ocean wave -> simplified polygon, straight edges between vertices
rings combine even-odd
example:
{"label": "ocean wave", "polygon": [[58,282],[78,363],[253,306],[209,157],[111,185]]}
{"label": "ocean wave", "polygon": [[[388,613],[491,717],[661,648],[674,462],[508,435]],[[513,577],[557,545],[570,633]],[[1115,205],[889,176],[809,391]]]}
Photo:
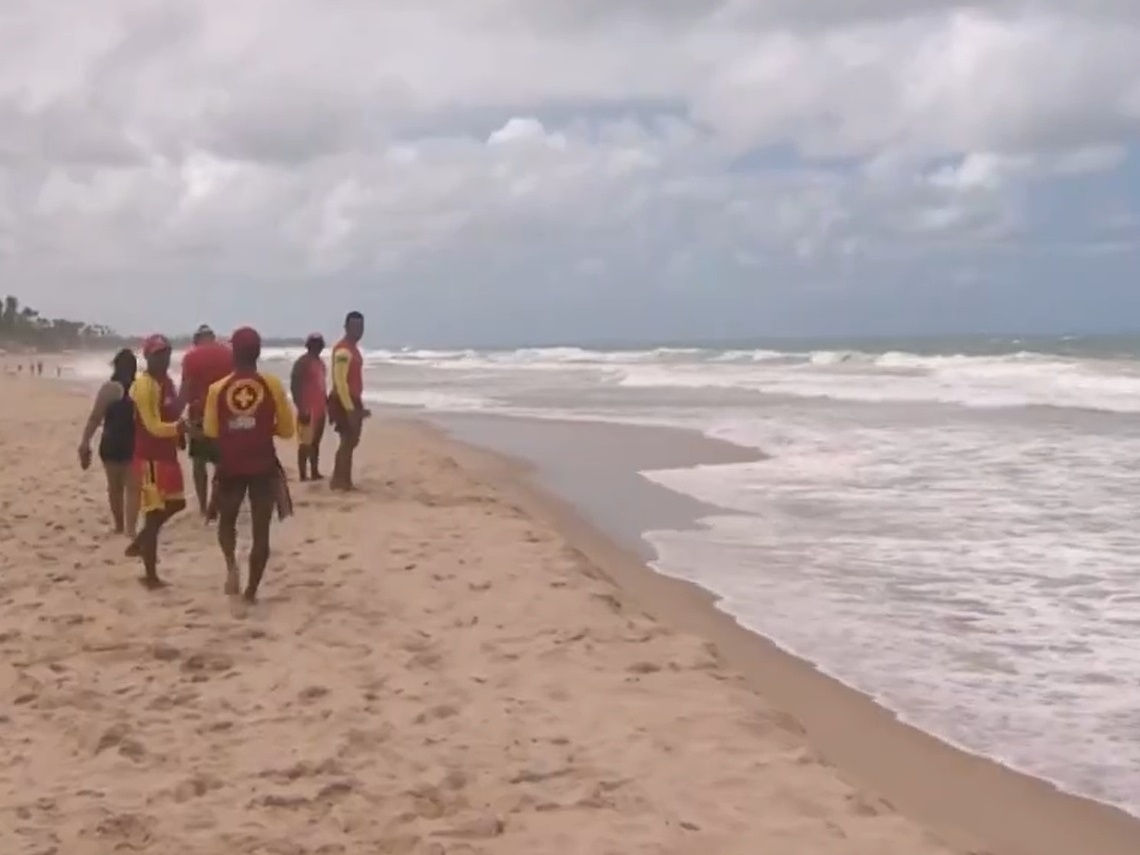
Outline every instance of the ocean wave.
{"label": "ocean wave", "polygon": [[631,389],[670,388],[743,390],[762,394],[871,403],[934,403],[979,408],[1055,407],[1125,413],[1140,413],[1140,365],[1131,361],[1077,360],[1026,352],[993,357],[959,355],[931,356],[901,353],[869,354],[818,350],[799,363],[777,362],[626,366],[618,384]]}
{"label": "ocean wave", "polygon": [[[445,373],[466,388],[454,391],[471,399],[493,397],[496,382],[543,384],[542,375],[589,379],[628,390],[710,390],[790,398],[825,399],[866,403],[928,403],[980,408],[1052,407],[1123,413],[1140,413],[1140,361],[1129,359],[1083,358],[1024,350],[992,355],[976,355],[963,353],[923,354],[904,351],[873,352],[850,349],[807,350],[672,348],[603,351],[577,347],[552,347],[509,350],[366,350],[365,361],[372,368]],[[278,370],[302,352],[300,348],[267,348],[262,358]],[[97,377],[106,373],[105,359],[80,359],[73,370],[81,376]]]}

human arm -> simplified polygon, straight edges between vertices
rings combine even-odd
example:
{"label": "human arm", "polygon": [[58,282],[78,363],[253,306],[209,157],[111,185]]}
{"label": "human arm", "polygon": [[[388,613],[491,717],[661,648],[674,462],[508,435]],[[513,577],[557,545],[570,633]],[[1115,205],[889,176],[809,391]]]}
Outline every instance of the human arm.
{"label": "human arm", "polygon": [[179,413],[183,413],[189,405],[193,391],[193,381],[183,376],[180,383],[178,391],[178,409]]}
{"label": "human arm", "polygon": [[178,409],[180,414],[184,413],[186,409],[201,393],[196,384],[197,372],[194,365],[195,357],[195,351],[192,349],[183,356],[181,367],[181,378],[178,393]]}
{"label": "human arm", "polygon": [[304,401],[307,367],[305,357],[301,356],[294,362],[291,373],[290,384],[290,390],[293,402],[299,411],[304,411]]}
{"label": "human arm", "polygon": [[349,374],[352,357],[351,352],[346,348],[342,347],[334,349],[332,360],[333,386],[335,395],[346,413],[353,413],[357,408],[351,392],[349,381]]}
{"label": "human arm", "polygon": [[102,422],[109,406],[120,398],[123,393],[122,388],[117,382],[106,382],[98,391],[93,402],[91,411],[83,429],[79,446],[79,452],[80,464],[84,470],[89,467],[91,459],[91,453],[90,444],[96,431]]}
{"label": "human arm", "polygon": [[151,376],[143,374],[134,380],[129,393],[143,428],[154,437],[170,439],[178,437],[181,433],[180,422],[166,422],[162,420],[160,403],[162,394],[158,384]]}
{"label": "human arm", "polygon": [[283,386],[276,376],[270,375],[263,375],[263,379],[273,399],[275,411],[275,433],[278,438],[288,440],[294,437],[296,430],[296,426],[292,409],[286,396]]}
{"label": "human arm", "polygon": [[203,436],[209,439],[217,439],[220,434],[220,423],[218,409],[218,403],[221,387],[225,380],[210,386],[207,392],[203,410],[202,430]]}

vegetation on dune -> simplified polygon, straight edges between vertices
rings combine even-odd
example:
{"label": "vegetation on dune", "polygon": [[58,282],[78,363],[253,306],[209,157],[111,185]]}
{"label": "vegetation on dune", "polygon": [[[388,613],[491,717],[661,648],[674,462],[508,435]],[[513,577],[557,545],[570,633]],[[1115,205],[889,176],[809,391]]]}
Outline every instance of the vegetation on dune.
{"label": "vegetation on dune", "polygon": [[122,339],[115,331],[104,325],[62,318],[47,318],[31,307],[21,305],[17,297],[9,295],[5,297],[0,312],[0,348],[9,350],[30,349],[45,351],[80,349],[105,349],[121,345]]}
{"label": "vegetation on dune", "polygon": [[[108,326],[63,318],[46,318],[33,308],[21,305],[17,297],[8,295],[0,306],[0,351],[36,350],[45,352],[69,350],[108,350],[121,347],[139,347],[143,336],[123,336]],[[303,345],[303,338],[267,337],[262,341],[265,347],[299,347]],[[181,349],[190,345],[190,335],[169,335],[175,349]],[[224,337],[226,333],[219,329],[219,334]]]}

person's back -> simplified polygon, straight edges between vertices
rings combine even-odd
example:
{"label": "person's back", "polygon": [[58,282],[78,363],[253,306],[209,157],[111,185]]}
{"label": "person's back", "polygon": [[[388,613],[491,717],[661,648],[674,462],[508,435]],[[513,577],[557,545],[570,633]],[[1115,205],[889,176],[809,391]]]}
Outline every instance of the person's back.
{"label": "person's back", "polygon": [[[215,438],[217,446],[217,471],[221,477],[254,477],[276,473],[279,467],[274,440],[284,426],[283,422],[292,422],[283,387],[275,376],[263,374],[253,369],[238,369],[211,386],[208,397],[212,404],[207,409],[206,435]],[[283,409],[289,418],[280,419]]]}
{"label": "person's back", "polygon": [[211,385],[226,377],[233,371],[233,358],[231,348],[217,339],[193,345],[184,355],[181,368],[184,403],[188,408],[187,416],[192,420],[201,420],[206,395]]}
{"label": "person's back", "polygon": [[106,463],[127,463],[133,458],[134,449],[135,422],[136,418],[134,403],[129,394],[133,376],[129,381],[125,378],[115,378],[111,381],[121,388],[121,394],[107,405],[103,415],[102,428],[99,446],[99,458]]}
{"label": "person's back", "polygon": [[210,485],[208,464],[216,463],[216,450],[211,442],[200,435],[206,397],[211,386],[229,375],[234,368],[232,351],[229,345],[218,341],[213,331],[206,325],[202,325],[195,334],[193,344],[183,357],[180,397],[192,429],[187,451],[191,462],[193,482],[200,512],[209,517]]}
{"label": "person's back", "polygon": [[216,485],[215,489],[219,544],[226,564],[225,592],[230,595],[239,593],[240,575],[236,557],[236,524],[242,502],[249,499],[252,540],[249,555],[249,575],[243,598],[250,602],[254,601],[270,555],[270,531],[275,505],[283,517],[291,511],[285,476],[277,458],[274,440],[292,438],[295,428],[292,412],[281,383],[275,376],[259,372],[257,366],[261,348],[260,335],[252,327],[241,327],[232,336],[235,368],[233,373],[212,385],[206,397],[203,421],[203,434],[217,443]]}

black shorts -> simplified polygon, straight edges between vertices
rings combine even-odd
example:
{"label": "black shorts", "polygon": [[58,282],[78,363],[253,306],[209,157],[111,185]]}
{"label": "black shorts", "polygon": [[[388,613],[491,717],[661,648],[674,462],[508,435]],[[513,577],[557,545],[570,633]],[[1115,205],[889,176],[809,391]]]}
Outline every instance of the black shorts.
{"label": "black shorts", "polygon": [[220,491],[235,493],[240,493],[244,496],[250,494],[261,496],[267,495],[274,496],[280,474],[277,470],[270,473],[255,475],[215,475],[215,483]]}
{"label": "black shorts", "polygon": [[283,519],[292,514],[293,510],[292,500],[284,474],[279,467],[273,471],[256,475],[214,475],[215,493],[221,502],[238,506],[248,497],[251,505],[258,504],[264,508],[276,507],[278,518]]}
{"label": "black shorts", "polygon": [[204,437],[197,437],[195,438],[190,438],[188,444],[188,456],[193,460],[200,460],[209,463],[216,464],[218,460],[218,453],[216,443],[211,439]]}

